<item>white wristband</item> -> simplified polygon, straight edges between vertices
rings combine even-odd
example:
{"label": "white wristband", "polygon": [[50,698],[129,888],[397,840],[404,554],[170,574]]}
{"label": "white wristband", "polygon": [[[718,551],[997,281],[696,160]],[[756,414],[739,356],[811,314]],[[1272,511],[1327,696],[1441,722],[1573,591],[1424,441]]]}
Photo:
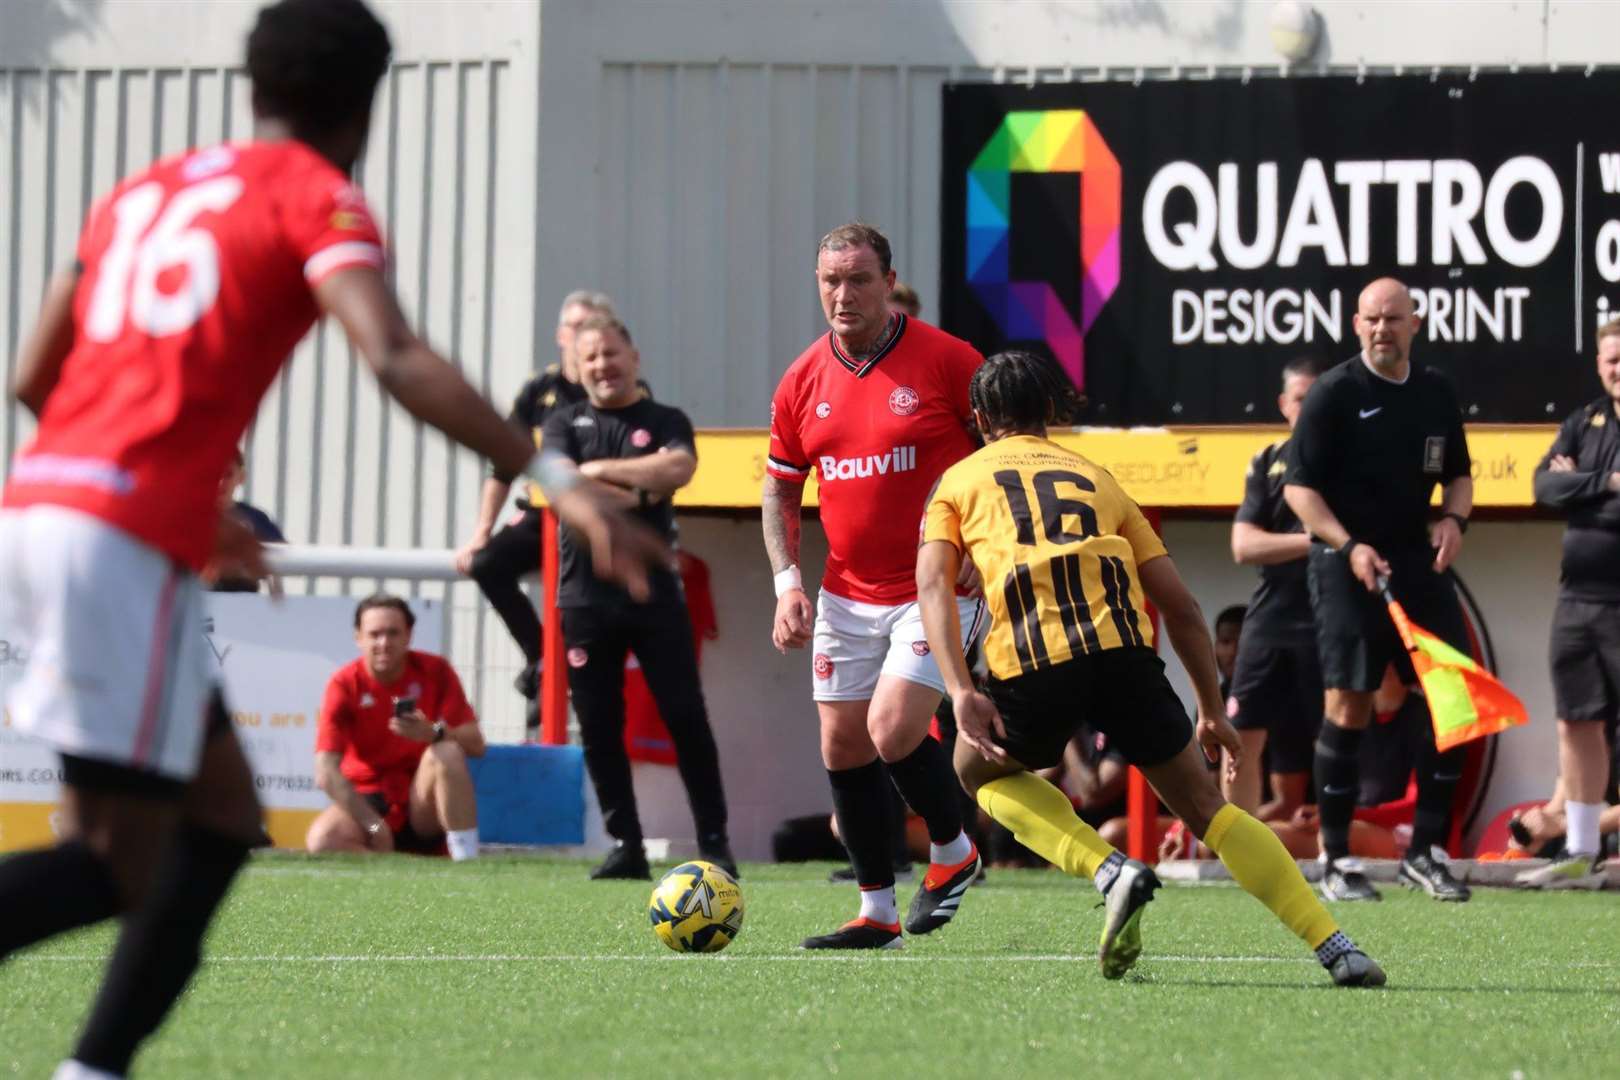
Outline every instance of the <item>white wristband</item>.
{"label": "white wristband", "polygon": [[776,596],[779,598],[790,589],[798,589],[802,591],[802,581],[799,566],[793,565],[775,574],[773,580]]}
{"label": "white wristband", "polygon": [[539,485],[548,499],[552,499],[568,491],[580,482],[581,476],[569,458],[559,453],[540,451],[532,457],[525,468],[525,474]]}

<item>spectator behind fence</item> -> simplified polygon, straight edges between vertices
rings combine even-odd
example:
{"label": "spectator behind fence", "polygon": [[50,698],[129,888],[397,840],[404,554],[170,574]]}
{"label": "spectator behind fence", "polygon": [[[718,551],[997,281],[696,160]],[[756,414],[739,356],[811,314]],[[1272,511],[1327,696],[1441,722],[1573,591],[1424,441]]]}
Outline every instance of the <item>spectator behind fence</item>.
{"label": "spectator behind fence", "polygon": [[[238,447],[221,483],[220,490],[221,509],[232,514],[250,528],[259,541],[266,543],[286,543],[286,539],[276,522],[264,511],[234,496],[246,481],[247,473],[244,454]],[[280,591],[273,578],[265,579],[252,575],[241,560],[229,561],[217,560],[205,573],[209,589],[216,592],[257,592],[263,580],[270,580],[272,594]]]}
{"label": "spectator behind fence", "polygon": [[[674,745],[678,768],[693,812],[700,856],[736,874],[727,831],[727,812],[716,747],[701,686],[692,629],[677,575],[667,566],[650,574],[651,596],[643,603],[593,575],[591,553],[573,530],[564,531],[560,548],[558,603],[562,618],[570,687],[579,722],[585,760],[602,810],[604,826],[618,844],[590,874],[597,879],[648,879],[650,875],[625,743],[624,671],[627,653],[634,653]],[[581,382],[589,399],[552,413],[544,429],[545,450],[581,475],[581,485],[620,505],[672,545],[677,532],[671,497],[691,480],[697,464],[693,427],[683,411],[649,400],[638,380],[639,358],[627,328],[613,315],[596,315],[581,326],[575,342]]]}
{"label": "spectator behind fence", "polygon": [[1224,702],[1229,695],[1241,636],[1247,612],[1246,604],[1234,604],[1222,609],[1216,616],[1213,626],[1214,636],[1214,650],[1220,682],[1219,687]]}
{"label": "spectator behind fence", "polygon": [[919,295],[913,287],[901,281],[896,281],[893,287],[890,291],[888,304],[891,311],[897,311],[915,319],[921,315],[922,305]]}
{"label": "spectator behind fence", "polygon": [[409,649],[415,616],[403,599],[379,592],[359,602],[355,615],[355,634],[361,657],[337,671],[326,686],[316,738],[316,781],[334,802],[311,823],[306,842],[309,851],[437,853],[442,841],[455,861],[477,857],[479,849],[475,794],[466,758],[483,756],[486,743],[454,669],[440,656]]}
{"label": "spectator behind fence", "polygon": [[1518,882],[1534,888],[1601,885],[1600,824],[1609,755],[1604,731],[1620,714],[1620,459],[1620,319],[1608,321],[1598,330],[1596,368],[1604,393],[1569,416],[1533,477],[1537,502],[1567,514],[1568,523],[1563,540],[1559,593],[1551,630],[1550,659],[1560,750],[1560,777],[1566,823],[1565,846],[1549,866],[1518,875]]}
{"label": "spectator behind fence", "polygon": [[[456,570],[473,578],[524,654],[526,666],[516,679],[516,690],[531,700],[536,698],[542,644],[540,624],[534,608],[518,583],[540,567],[541,511],[528,486],[519,498],[520,513],[497,532],[494,527],[516,477],[492,471],[482,487],[478,520],[470,540],[456,552]],[[568,294],[560,308],[555,338],[560,358],[522,386],[513,403],[508,422],[529,433],[538,446],[546,418],[555,410],[586,400],[580,385],[574,346],[579,326],[592,315],[613,314],[612,299],[600,292],[577,290]]]}

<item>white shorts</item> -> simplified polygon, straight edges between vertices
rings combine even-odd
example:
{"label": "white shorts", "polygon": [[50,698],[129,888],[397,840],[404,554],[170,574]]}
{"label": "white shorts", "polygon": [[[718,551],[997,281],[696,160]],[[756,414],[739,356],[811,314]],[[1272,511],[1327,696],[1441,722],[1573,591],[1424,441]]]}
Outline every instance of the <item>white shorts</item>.
{"label": "white shorts", "polygon": [[[894,676],[944,692],[945,684],[926,641],[919,603],[914,601],[897,605],[879,605],[849,600],[823,591],[819,593],[813,640],[813,698],[817,701],[854,701],[871,699],[881,674]],[[983,629],[986,613],[982,599],[956,598],[964,654]]]}
{"label": "white shorts", "polygon": [[54,505],[0,511],[0,632],[25,649],[26,662],[17,681],[8,680],[7,703],[16,729],[50,744],[61,753],[140,769],[187,782],[197,771],[206,728],[207,709],[218,680],[204,634],[201,584],[194,574],[165,555],[91,515]]}

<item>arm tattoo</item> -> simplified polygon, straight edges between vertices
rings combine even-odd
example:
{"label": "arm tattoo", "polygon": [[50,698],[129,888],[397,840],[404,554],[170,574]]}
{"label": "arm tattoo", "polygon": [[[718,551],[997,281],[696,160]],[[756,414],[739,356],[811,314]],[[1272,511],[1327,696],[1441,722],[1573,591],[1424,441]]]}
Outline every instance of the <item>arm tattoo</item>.
{"label": "arm tattoo", "polygon": [[764,481],[762,496],[762,522],[765,546],[774,574],[799,563],[803,485],[783,481],[768,474]]}

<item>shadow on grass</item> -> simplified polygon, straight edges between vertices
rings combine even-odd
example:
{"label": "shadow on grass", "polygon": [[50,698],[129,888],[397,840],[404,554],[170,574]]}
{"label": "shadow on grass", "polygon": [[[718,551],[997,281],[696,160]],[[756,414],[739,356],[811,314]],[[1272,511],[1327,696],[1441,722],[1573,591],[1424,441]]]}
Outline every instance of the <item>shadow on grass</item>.
{"label": "shadow on grass", "polygon": [[[1591,995],[1620,998],[1620,988],[1604,987],[1488,986],[1414,985],[1397,983],[1383,987],[1367,989],[1367,993],[1482,994]],[[1328,983],[1305,984],[1293,982],[1231,979],[1192,979],[1141,976],[1127,979],[1128,983],[1146,986],[1191,987],[1218,989],[1273,989],[1293,991],[1310,990],[1349,992],[1358,988],[1341,988]]]}

